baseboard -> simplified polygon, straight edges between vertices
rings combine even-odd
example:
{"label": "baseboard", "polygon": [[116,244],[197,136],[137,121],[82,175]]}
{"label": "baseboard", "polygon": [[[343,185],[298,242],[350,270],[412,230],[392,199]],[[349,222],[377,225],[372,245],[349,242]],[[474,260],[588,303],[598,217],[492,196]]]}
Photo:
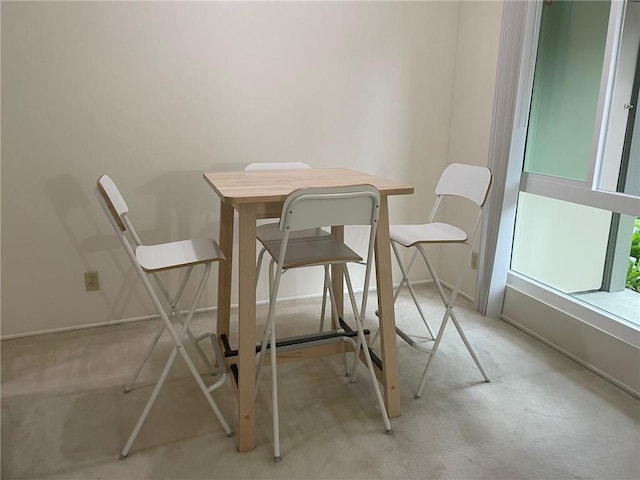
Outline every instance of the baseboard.
{"label": "baseboard", "polygon": [[[118,325],[158,319],[159,315],[149,315],[125,318],[110,321],[100,322],[48,329],[0,336],[0,341],[36,336],[63,333],[87,329]],[[321,293],[308,295],[289,297],[281,297],[277,301],[284,302],[308,299],[321,297]],[[195,315],[199,315],[216,312],[217,307],[202,307],[195,310]],[[411,282],[414,285],[434,283],[430,280]],[[473,302],[473,298],[460,291],[459,295]],[[267,304],[269,300],[262,300],[255,302],[259,305]],[[237,310],[238,306],[236,303],[231,306],[231,311]],[[451,289],[450,285],[445,282],[441,282],[445,288]],[[375,287],[370,290],[375,293]],[[361,294],[361,290],[355,292]],[[186,315],[187,311],[181,312]],[[395,283],[394,289],[398,286]]]}
{"label": "baseboard", "polygon": [[507,287],[501,319],[519,329],[605,379],[636,398],[640,398],[640,349],[624,341],[549,305],[520,291]]}
{"label": "baseboard", "polygon": [[[0,337],[0,341],[44,335],[63,333],[87,329],[104,327],[158,319],[159,315],[150,315],[126,318],[109,321],[63,327],[27,332],[23,332],[15,334],[3,335]],[[205,307],[207,308],[197,309],[195,314],[204,313],[213,309],[215,307]]]}

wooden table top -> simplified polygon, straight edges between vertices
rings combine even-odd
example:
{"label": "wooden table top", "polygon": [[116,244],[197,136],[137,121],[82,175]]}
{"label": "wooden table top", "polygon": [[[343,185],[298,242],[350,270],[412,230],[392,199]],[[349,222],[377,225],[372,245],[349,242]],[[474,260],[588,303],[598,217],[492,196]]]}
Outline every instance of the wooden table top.
{"label": "wooden table top", "polygon": [[203,173],[204,178],[222,199],[233,204],[283,202],[293,190],[305,187],[331,187],[364,184],[370,184],[376,187],[382,195],[397,195],[410,194],[414,192],[413,186],[388,179],[345,168],[314,168],[310,169],[290,170],[234,171],[209,171]]}

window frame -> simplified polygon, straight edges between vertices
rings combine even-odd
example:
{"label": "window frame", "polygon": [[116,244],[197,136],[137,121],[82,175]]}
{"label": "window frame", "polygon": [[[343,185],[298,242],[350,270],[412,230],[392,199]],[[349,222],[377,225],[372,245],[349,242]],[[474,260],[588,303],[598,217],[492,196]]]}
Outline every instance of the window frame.
{"label": "window frame", "polygon": [[[582,181],[522,171],[520,180],[519,191],[584,205],[625,215],[640,216],[640,197],[619,192],[606,191],[599,188],[600,175],[606,142],[606,136],[617,61],[627,1],[612,0],[611,3],[600,88],[595,119],[590,162],[587,179]],[[528,20],[533,22],[533,30],[536,34],[526,39],[522,55],[530,56],[529,64],[533,65],[526,73],[525,84],[528,88],[522,88],[518,94],[519,98],[518,104],[523,107],[517,117],[528,118],[531,106],[531,98],[535,68],[535,64],[543,3],[537,1],[535,14]],[[528,122],[524,121],[525,132]]]}
{"label": "window frame", "polygon": [[[506,2],[503,6],[503,13],[493,118],[488,163],[496,178],[494,191],[488,200],[488,206],[482,231],[481,258],[476,295],[476,308],[487,316],[502,317],[506,288],[515,289],[608,334],[640,348],[640,327],[623,320],[511,270],[510,265],[518,197],[521,191],[572,202],[623,214],[639,216],[640,199],[627,194],[596,189],[595,179],[598,166],[594,161],[598,154],[592,156],[592,174],[588,183],[523,172],[524,155],[543,3],[542,0],[529,0],[525,2]],[[605,59],[608,67],[600,79],[607,85],[611,83],[613,46],[618,44],[624,20],[618,16],[625,10],[627,1],[612,0],[609,23],[617,26],[613,31],[608,27]],[[609,107],[601,93],[599,114],[601,118]],[[604,128],[596,122],[599,142]]]}

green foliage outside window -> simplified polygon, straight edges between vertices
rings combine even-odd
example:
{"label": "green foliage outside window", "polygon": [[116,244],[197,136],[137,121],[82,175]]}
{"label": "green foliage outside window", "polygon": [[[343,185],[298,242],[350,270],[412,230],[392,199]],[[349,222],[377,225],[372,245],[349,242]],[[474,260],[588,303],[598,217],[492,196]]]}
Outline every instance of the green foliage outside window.
{"label": "green foliage outside window", "polygon": [[629,264],[626,281],[626,287],[640,293],[640,218],[636,218],[633,231],[630,255]]}

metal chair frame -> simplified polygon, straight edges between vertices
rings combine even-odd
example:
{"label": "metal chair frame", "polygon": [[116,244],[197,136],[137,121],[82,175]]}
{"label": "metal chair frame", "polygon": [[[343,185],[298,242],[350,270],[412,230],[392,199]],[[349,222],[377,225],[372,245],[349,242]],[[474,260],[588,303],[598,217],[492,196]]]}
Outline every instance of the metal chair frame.
{"label": "metal chair frame", "polygon": [[[115,184],[109,176],[103,175],[97,181],[96,196],[134,267],[140,279],[158,312],[161,321],[161,325],[147,349],[144,357],[124,389],[125,393],[129,392],[157,344],[162,334],[166,330],[173,341],[174,345],[143,409],[120,455],[121,460],[126,458],[159,393],[178,354],[183,358],[191,374],[211,407],[227,436],[233,436],[233,432],[210,393],[223,385],[227,380],[227,374],[215,333],[206,333],[196,338],[189,328],[214,262],[225,261],[224,255],[214,240],[203,238],[180,241],[154,245],[143,245],[129,218],[129,208]],[[192,341],[210,374],[218,374],[218,380],[207,386],[183,345],[184,336]],[[197,264],[202,266],[202,273],[197,283],[193,300],[185,318],[178,308],[178,303],[182,296],[189,280]],[[184,274],[175,295],[171,296],[159,277],[158,272],[184,268]],[[216,369],[199,344],[205,338],[210,338],[214,350]],[[172,322],[172,318],[178,320],[180,327],[176,330]],[[153,278],[161,295],[159,295],[149,279]]]}
{"label": "metal chair frame", "polygon": [[[256,231],[257,240],[263,245],[259,252],[256,264],[256,287],[257,287],[264,258],[267,249],[264,245],[269,242],[280,242],[281,238],[281,233],[278,227],[278,222],[273,222],[262,224],[257,226]],[[305,163],[301,162],[259,162],[250,164],[245,167],[245,171],[288,170],[310,169],[312,167]],[[315,240],[331,234],[319,228],[314,228],[295,232],[290,238],[291,242],[293,240],[306,242]],[[325,270],[323,285],[323,293],[321,310],[319,331],[323,331],[326,313],[329,277]],[[269,280],[269,291],[271,291],[271,283],[274,275],[270,275]]]}
{"label": "metal chair frame", "polygon": [[[492,177],[488,168],[455,163],[445,169],[435,189],[436,200],[425,225],[391,225],[390,230],[391,245],[403,277],[395,291],[394,303],[397,299],[401,288],[406,284],[421,319],[429,335],[426,340],[409,334],[396,326],[396,333],[413,348],[429,355],[415,393],[415,399],[420,397],[426,382],[427,371],[440,346],[448,321],[451,320],[486,383],[490,380],[462,328],[453,310],[465,272],[470,265],[472,251],[481,223],[484,205],[491,185]],[[435,336],[420,305],[409,277],[409,273],[419,253],[424,261],[445,308],[439,330]],[[450,295],[446,294],[441,281],[427,255],[424,246],[436,244],[445,245],[455,244],[467,246],[462,254],[457,276]],[[474,203],[478,209],[473,225],[468,232],[454,225],[434,221],[443,200],[447,197],[460,197]],[[399,246],[415,249],[407,267],[403,264]]]}
{"label": "metal chair frame", "polygon": [[[355,371],[360,353],[364,356],[387,434],[392,433],[391,427],[372,362],[363,327],[372,267],[375,237],[380,205],[379,191],[370,185],[348,187],[299,189],[290,194],[284,204],[279,225],[282,236],[276,249],[272,243],[264,245],[272,256],[271,267],[273,274],[270,289],[270,301],[266,327],[257,360],[257,380],[259,384],[261,369],[267,350],[270,354],[270,363],[272,370],[272,396],[274,451],[274,462],[281,460],[278,407],[276,328],[275,316],[278,290],[283,273],[289,269],[320,265],[325,267],[325,281],[334,313],[337,318],[334,293],[331,285],[329,265],[344,264],[344,275],[358,334],[355,346],[352,380],[355,381]],[[325,227],[333,225],[366,225],[370,227],[362,298],[358,308],[351,279],[346,263],[351,262],[362,262],[362,257],[331,235],[320,241],[313,241],[298,249],[302,243],[292,238],[295,232],[311,228]],[[337,340],[353,341],[337,332]]]}

